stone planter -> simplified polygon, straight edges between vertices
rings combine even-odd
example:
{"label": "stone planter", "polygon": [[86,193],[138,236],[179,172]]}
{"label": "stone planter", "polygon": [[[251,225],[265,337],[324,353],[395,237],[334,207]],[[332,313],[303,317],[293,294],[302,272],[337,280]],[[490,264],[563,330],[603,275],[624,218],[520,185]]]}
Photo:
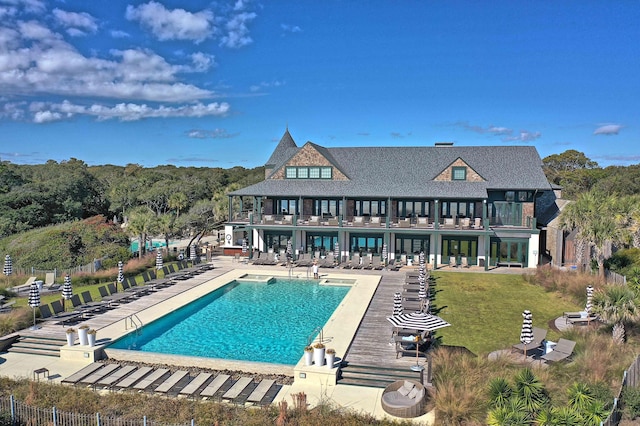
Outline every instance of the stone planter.
{"label": "stone planter", "polygon": [[314,348],[313,355],[313,359],[315,366],[320,366],[324,365],[325,359],[325,349],[324,345],[315,345]]}
{"label": "stone planter", "polygon": [[88,344],[88,330],[89,330],[88,326],[82,326],[78,328],[78,335],[80,343],[80,345],[87,346]]}

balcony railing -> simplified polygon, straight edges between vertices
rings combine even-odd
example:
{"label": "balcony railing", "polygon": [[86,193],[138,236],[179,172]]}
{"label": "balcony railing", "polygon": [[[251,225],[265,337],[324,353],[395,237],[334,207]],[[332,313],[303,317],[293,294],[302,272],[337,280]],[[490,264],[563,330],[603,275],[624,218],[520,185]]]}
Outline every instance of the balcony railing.
{"label": "balcony railing", "polygon": [[534,230],[536,226],[536,219],[529,216],[525,217],[522,224],[509,224],[494,217],[485,219],[484,223],[481,217],[472,218],[458,217],[454,218],[440,217],[437,224],[432,217],[411,217],[367,216],[329,216],[286,214],[266,214],[260,217],[247,211],[234,215],[234,221],[252,224],[282,226],[353,228],[384,229],[392,228],[433,229],[470,230],[482,230],[489,226],[493,227],[508,226],[521,227]]}

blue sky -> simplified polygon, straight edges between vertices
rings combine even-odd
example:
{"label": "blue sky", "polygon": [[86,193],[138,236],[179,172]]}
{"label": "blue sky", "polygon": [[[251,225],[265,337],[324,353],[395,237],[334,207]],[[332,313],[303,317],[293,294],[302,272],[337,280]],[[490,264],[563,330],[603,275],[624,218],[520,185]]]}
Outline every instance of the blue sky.
{"label": "blue sky", "polygon": [[366,1],[252,1],[82,1],[0,0],[0,159],[18,164],[34,164],[78,158],[90,165],[135,163],[147,167],[164,164],[204,167],[263,166],[287,127],[299,146],[308,140],[329,147],[356,146],[415,146],[447,141],[460,145],[535,145],[542,158],[575,148],[602,166],[640,164],[640,8],[636,1]]}

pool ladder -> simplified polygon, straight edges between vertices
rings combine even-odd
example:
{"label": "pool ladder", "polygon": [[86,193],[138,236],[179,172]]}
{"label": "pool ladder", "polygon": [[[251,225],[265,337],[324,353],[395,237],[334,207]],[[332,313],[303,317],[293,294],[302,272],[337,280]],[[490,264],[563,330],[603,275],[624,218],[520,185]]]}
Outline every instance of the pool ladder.
{"label": "pool ladder", "polygon": [[317,334],[319,335],[319,342],[322,343],[323,341],[323,327],[321,326],[317,326],[307,338],[308,344],[310,347],[313,340],[313,336]]}
{"label": "pool ladder", "polygon": [[136,335],[140,335],[143,325],[142,321],[139,318],[136,314],[132,314],[126,317],[125,318],[125,330],[129,330],[131,328],[135,328],[135,331]]}

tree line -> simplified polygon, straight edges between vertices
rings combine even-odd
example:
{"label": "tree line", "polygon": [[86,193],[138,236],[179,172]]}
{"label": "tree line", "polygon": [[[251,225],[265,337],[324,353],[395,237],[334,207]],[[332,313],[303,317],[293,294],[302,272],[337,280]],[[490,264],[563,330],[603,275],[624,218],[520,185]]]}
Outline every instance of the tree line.
{"label": "tree line", "polygon": [[[7,240],[15,240],[19,235],[47,227],[54,229],[56,225],[98,217],[111,224],[127,223],[124,235],[140,237],[143,242],[149,235],[163,235],[166,240],[183,235],[202,235],[224,220],[228,213],[228,192],[260,181],[264,176],[264,169],[260,167],[249,169],[241,167],[219,168],[178,167],[169,165],[147,168],[136,164],[89,166],[81,160],[72,159],[58,162],[52,160],[36,165],[18,165],[5,161],[0,163],[0,241],[0,246],[9,247]],[[76,241],[72,246],[81,246],[81,242]],[[140,244],[142,251],[145,244]]]}

